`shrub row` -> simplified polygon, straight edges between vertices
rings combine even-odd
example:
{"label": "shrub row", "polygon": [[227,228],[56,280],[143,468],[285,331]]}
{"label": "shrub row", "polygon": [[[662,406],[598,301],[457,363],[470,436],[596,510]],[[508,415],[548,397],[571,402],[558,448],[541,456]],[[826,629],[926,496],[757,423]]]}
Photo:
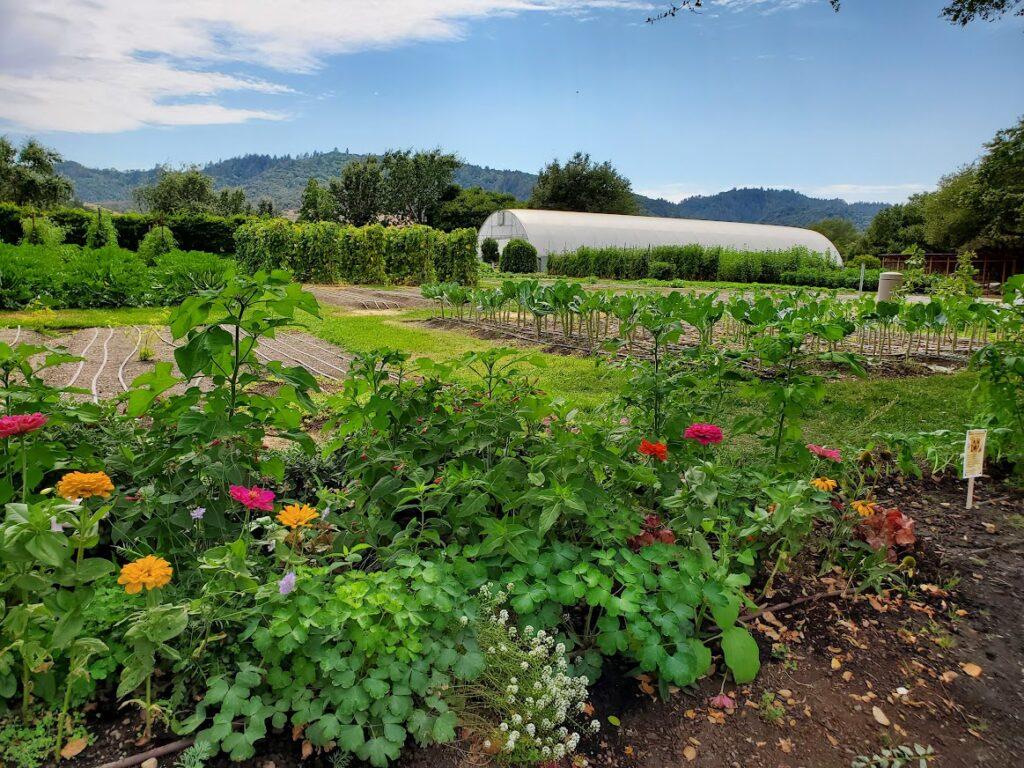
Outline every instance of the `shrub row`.
{"label": "shrub row", "polygon": [[438,280],[475,285],[477,278],[476,233],[471,229],[462,229],[447,233],[425,226],[387,227],[377,224],[362,227],[344,226],[329,222],[294,223],[281,219],[250,220],[235,232],[235,252],[239,263],[243,268],[254,272],[261,269],[284,268],[290,270],[298,280],[327,283],[342,281],[367,284],[416,284]]}
{"label": "shrub row", "polygon": [[[255,217],[241,216],[223,217],[203,214],[162,217],[135,213],[107,214],[112,222],[119,246],[135,251],[144,237],[155,225],[164,224],[170,229],[179,246],[185,250],[203,251],[216,254],[231,254],[234,250],[234,233],[237,228]],[[96,222],[95,212],[83,209],[64,208],[46,212],[46,217],[64,230],[64,242],[70,245],[85,246],[90,225]],[[7,243],[19,243],[22,237],[22,219],[30,218],[26,211],[13,204],[0,203],[0,241]]]}
{"label": "shrub row", "polygon": [[34,306],[46,306],[54,308],[86,308],[175,305],[199,289],[217,285],[232,261],[209,253],[176,250],[156,256],[152,265],[135,252],[114,246],[88,250],[72,245],[50,246],[0,244],[0,310],[16,310]]}
{"label": "shrub row", "polygon": [[[777,282],[787,285],[851,289],[856,290],[860,284],[860,268],[837,269],[803,268],[782,273]],[[864,290],[877,291],[881,269],[866,269],[864,279]]]}
{"label": "shrub row", "polygon": [[676,246],[659,246],[647,248],[606,247],[602,248],[582,247],[575,251],[548,257],[548,272],[557,275],[580,277],[592,276],[618,279],[653,279],[720,280],[735,282],[779,283],[783,273],[804,270],[836,271],[824,256],[801,247],[777,251],[746,251],[716,246],[706,247],[695,244]]}

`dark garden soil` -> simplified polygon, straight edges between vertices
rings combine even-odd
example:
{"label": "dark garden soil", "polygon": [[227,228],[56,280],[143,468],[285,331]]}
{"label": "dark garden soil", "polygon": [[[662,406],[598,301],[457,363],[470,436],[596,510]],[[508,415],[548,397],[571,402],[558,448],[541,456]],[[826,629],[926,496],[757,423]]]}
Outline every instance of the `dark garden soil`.
{"label": "dark garden soil", "polygon": [[[846,768],[854,757],[894,745],[919,743],[934,748],[936,767],[1020,765],[1024,747],[1024,609],[1020,592],[1024,584],[1024,495],[986,477],[978,482],[976,509],[964,510],[964,482],[949,477],[881,487],[878,501],[899,507],[917,522],[917,569],[909,592],[855,598],[841,595],[841,582],[807,573],[764,601],[776,609],[748,618],[766,661],[755,683],[745,686],[723,685],[720,674],[705,678],[695,689],[677,691],[667,700],[657,700],[648,681],[631,676],[628,669],[609,668],[593,692],[594,717],[601,719],[602,731],[576,759],[576,765],[657,768],[687,765],[747,768]],[[66,766],[88,768],[146,749],[133,744],[139,718],[111,710],[90,712],[96,742]],[[258,757],[235,765],[220,757],[210,765],[249,768],[286,768],[332,766],[329,756],[311,751],[303,760],[301,735],[289,731],[269,737]],[[486,764],[468,743],[408,751],[397,765],[401,768],[457,767]],[[710,699],[723,691],[733,699],[733,709],[712,708]],[[158,765],[172,766],[174,757],[161,757]],[[175,740],[165,734],[155,745]]]}

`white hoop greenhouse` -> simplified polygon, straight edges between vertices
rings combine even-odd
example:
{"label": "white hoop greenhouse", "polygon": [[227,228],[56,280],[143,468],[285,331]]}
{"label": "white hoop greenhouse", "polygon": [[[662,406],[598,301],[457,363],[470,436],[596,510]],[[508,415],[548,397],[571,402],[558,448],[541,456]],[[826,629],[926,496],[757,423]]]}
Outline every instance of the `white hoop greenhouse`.
{"label": "white hoop greenhouse", "polygon": [[525,209],[505,209],[491,214],[482,225],[478,235],[478,247],[486,237],[494,238],[502,249],[510,239],[517,238],[530,242],[538,251],[540,271],[546,271],[548,255],[574,251],[582,246],[644,248],[653,246],[698,244],[704,246],[719,246],[751,251],[783,250],[798,246],[825,255],[838,265],[843,264],[839,252],[829,239],[815,231],[795,227],[690,219]]}

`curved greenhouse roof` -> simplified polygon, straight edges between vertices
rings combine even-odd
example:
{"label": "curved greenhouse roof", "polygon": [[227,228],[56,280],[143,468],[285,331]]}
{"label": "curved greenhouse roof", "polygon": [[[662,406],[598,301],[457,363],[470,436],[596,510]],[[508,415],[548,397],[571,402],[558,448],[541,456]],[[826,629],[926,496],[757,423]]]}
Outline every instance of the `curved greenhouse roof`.
{"label": "curved greenhouse roof", "polygon": [[839,253],[832,242],[818,232],[795,227],[690,219],[526,209],[506,209],[491,214],[482,225],[478,235],[478,246],[487,236],[497,240],[502,248],[507,241],[514,238],[525,239],[537,248],[541,270],[546,269],[547,256],[575,250],[583,246],[645,248],[650,246],[698,244],[705,246],[719,246],[752,251],[783,250],[798,246],[829,256],[838,266],[842,263]]}

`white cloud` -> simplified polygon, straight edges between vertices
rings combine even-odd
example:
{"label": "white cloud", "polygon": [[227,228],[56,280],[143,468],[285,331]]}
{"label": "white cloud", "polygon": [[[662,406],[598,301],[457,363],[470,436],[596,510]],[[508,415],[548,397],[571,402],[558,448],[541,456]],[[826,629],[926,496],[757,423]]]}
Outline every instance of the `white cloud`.
{"label": "white cloud", "polygon": [[[586,20],[599,11],[635,11],[643,14],[661,8],[662,0],[347,0],[102,0],[0,0],[0,125],[24,131],[118,132],[150,125],[219,124],[288,117],[281,110],[225,106],[221,101],[228,92],[245,95],[283,93],[289,89],[268,79],[238,75],[239,66],[280,73],[312,73],[322,66],[326,57],[418,41],[439,41],[463,38],[469,22],[488,16],[554,12]],[[731,12],[752,9],[768,11],[799,6],[810,0],[713,0],[713,4]]]}
{"label": "white cloud", "polygon": [[677,203],[687,198],[699,195],[712,194],[718,190],[711,190],[686,183],[668,183],[648,186],[634,191],[638,194],[653,198],[662,198],[671,202]]}
{"label": "white cloud", "polygon": [[277,111],[224,106],[218,101],[225,93],[262,94],[285,92],[289,89],[268,80],[237,75],[240,65],[281,72],[308,73],[316,71],[328,56],[397,45],[411,41],[457,39],[466,33],[465,22],[491,15],[542,12],[582,15],[594,10],[648,10],[651,3],[632,0],[378,0],[307,0],[298,3],[259,0],[0,0],[0,123],[25,131],[117,132],[149,125],[236,123],[254,119],[280,119],[287,116]]}

